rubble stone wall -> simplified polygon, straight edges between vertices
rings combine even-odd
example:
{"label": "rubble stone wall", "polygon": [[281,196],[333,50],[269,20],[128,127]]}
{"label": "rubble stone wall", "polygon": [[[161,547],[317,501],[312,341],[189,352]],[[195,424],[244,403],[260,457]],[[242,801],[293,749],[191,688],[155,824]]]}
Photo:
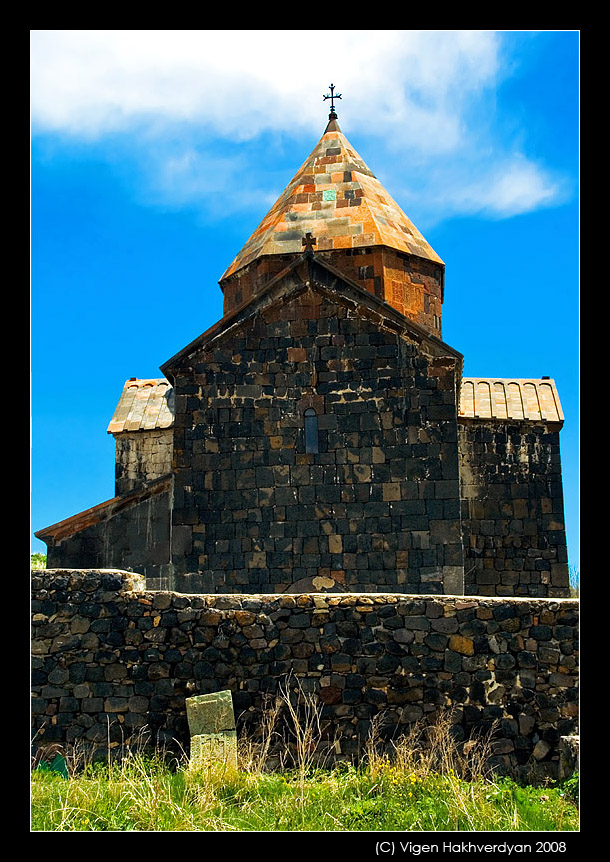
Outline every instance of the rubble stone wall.
{"label": "rubble stone wall", "polygon": [[189,746],[185,699],[193,695],[231,690],[239,734],[259,725],[268,698],[292,680],[320,705],[324,735],[334,755],[355,760],[362,753],[376,716],[387,743],[419,722],[430,723],[444,713],[451,716],[453,737],[460,743],[492,728],[492,765],[517,777],[554,778],[559,774],[560,738],[577,733],[578,600],[385,594],[197,595],[145,590],[142,576],[114,570],[51,570],[32,572],[33,625],[32,730],[35,747],[50,744],[92,746],[105,755],[108,746],[118,750],[150,733],[163,744]]}

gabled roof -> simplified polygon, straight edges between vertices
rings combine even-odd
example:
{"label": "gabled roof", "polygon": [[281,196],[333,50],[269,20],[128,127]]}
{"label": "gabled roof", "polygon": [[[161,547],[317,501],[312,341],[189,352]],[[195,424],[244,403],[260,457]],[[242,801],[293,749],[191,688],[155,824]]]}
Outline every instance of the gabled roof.
{"label": "gabled roof", "polygon": [[458,418],[479,419],[540,421],[559,423],[563,423],[564,418],[555,382],[552,378],[532,379],[492,378],[462,378]]}
{"label": "gabled roof", "polygon": [[326,260],[310,252],[303,253],[264,286],[254,299],[250,299],[224,317],[162,365],[160,369],[169,380],[173,381],[173,372],[196,353],[206,348],[212,341],[254,317],[264,308],[274,303],[284,303],[299,291],[310,289],[326,292],[351,304],[361,312],[366,312],[382,320],[395,331],[401,331],[419,343],[425,343],[434,356],[446,355],[456,357],[461,365],[463,358],[461,353],[434,336],[428,331],[403,315],[383,300],[368,291],[344,273],[335,268]]}
{"label": "gabled roof", "polygon": [[316,251],[376,246],[385,246],[444,265],[440,258],[386,190],[340,130],[336,119],[331,119],[320,141],[222,276],[221,282],[258,258],[268,255],[302,252],[302,240],[306,233],[311,233],[316,240]]}
{"label": "gabled roof", "polygon": [[125,382],[123,390],[111,421],[106,432],[113,434],[129,431],[142,431],[169,428],[173,423],[173,390],[170,383],[167,379],[141,379],[131,378]]}

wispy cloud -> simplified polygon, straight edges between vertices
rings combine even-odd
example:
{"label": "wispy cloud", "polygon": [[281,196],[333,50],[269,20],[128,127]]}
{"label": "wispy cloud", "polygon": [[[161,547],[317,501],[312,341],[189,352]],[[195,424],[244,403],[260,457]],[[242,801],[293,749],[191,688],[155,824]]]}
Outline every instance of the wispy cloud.
{"label": "wispy cloud", "polygon": [[[322,90],[336,77],[339,91],[345,91],[345,102],[339,102],[342,128],[349,137],[352,130],[374,142],[374,170],[379,173],[391,164],[392,188],[415,189],[426,176],[424,192],[434,197],[438,216],[476,212],[498,218],[558,202],[561,184],[512,142],[496,141],[487,111],[506,68],[502,61],[502,35],[495,31],[358,30],[333,32],[331,41],[320,37],[318,30],[34,30],[31,34],[31,131],[100,147],[108,136],[128,138],[132,159],[138,164],[142,198],[152,203],[199,205],[216,212],[220,194],[224,195],[223,213],[257,207],[275,191],[254,175],[242,152],[223,144],[252,143],[275,134],[316,140],[327,108],[322,107]],[[434,176],[443,178],[435,189]]]}
{"label": "wispy cloud", "polygon": [[487,176],[469,186],[465,185],[454,193],[453,204],[455,208],[464,212],[481,212],[498,217],[511,216],[549,205],[563,197],[564,187],[562,182],[554,179],[548,172],[521,156],[505,162],[498,168],[490,168]]}
{"label": "wispy cloud", "polygon": [[244,154],[221,155],[211,147],[192,145],[151,149],[146,159],[138,165],[138,171],[145,171],[145,178],[138,183],[138,199],[146,204],[174,208],[195,208],[216,219],[229,218],[242,212],[251,212],[260,216],[274,203],[282,189],[281,182],[274,187],[268,184],[273,177],[263,176],[258,183]]}
{"label": "wispy cloud", "polygon": [[470,165],[458,164],[443,164],[428,175],[424,183],[416,178],[407,186],[403,186],[398,195],[408,211],[418,211],[418,227],[424,230],[444,219],[456,216],[477,216],[495,220],[516,216],[551,206],[560,205],[569,198],[573,190],[571,183],[567,178],[529,160],[520,154],[498,158],[491,153],[480,157]]}

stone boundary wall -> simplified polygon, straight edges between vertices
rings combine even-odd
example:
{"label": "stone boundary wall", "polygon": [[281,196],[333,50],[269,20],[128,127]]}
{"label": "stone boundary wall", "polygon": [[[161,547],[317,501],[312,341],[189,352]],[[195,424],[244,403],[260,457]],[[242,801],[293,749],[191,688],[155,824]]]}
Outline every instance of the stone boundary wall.
{"label": "stone boundary wall", "polygon": [[442,711],[451,710],[452,734],[459,744],[496,724],[492,742],[492,766],[526,780],[559,777],[560,738],[577,733],[578,601],[573,599],[537,599],[389,594],[198,595],[146,590],[142,576],[116,570],[48,570],[32,572],[32,734],[34,748],[50,745],[95,747],[105,757],[109,746],[119,751],[150,733],[161,743],[189,748],[185,701],[186,697],[231,689],[239,734],[258,725],[268,698],[290,679],[320,701],[323,730],[334,755],[355,760],[362,753],[376,715],[388,743],[419,721],[432,722]]}

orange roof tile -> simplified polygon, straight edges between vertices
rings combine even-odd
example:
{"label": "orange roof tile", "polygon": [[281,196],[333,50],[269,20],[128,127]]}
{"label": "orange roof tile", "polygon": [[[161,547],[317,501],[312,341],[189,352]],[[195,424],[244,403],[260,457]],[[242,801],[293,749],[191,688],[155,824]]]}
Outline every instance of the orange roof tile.
{"label": "orange roof tile", "polygon": [[112,434],[128,431],[152,430],[171,427],[173,423],[173,407],[171,401],[173,391],[170,382],[164,378],[160,379],[140,379],[132,378],[125,382],[122,393],[107,431]]}
{"label": "orange roof tile", "polygon": [[441,259],[377,179],[340,130],[336,120],[331,120],[317,145],[223,275],[221,281],[261,257],[267,255],[303,252],[302,239],[310,231],[317,241],[315,250],[327,250],[382,245],[443,264]]}
{"label": "orange roof tile", "polygon": [[458,417],[463,418],[563,422],[564,418],[555,382],[551,378],[533,379],[489,378],[462,378]]}

